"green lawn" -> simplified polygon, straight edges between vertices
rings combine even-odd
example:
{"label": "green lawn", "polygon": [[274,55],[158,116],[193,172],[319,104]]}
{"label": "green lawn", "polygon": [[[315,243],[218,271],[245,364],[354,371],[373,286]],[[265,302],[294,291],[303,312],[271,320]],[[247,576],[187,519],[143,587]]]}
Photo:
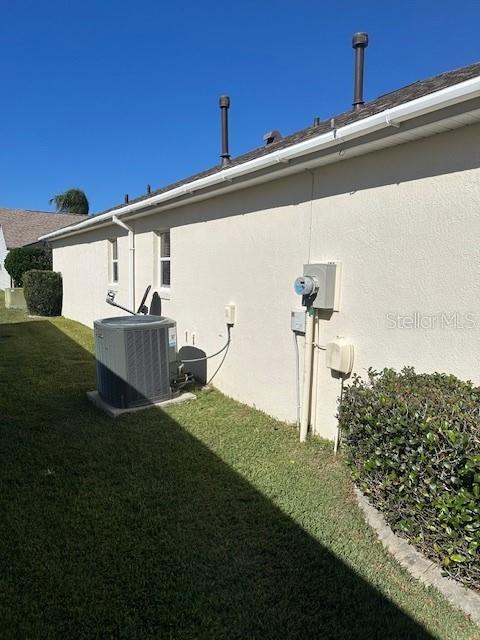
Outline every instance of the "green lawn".
{"label": "green lawn", "polygon": [[353,498],[348,472],[341,460],[332,460],[331,446],[316,440],[300,447],[294,429],[214,392],[201,392],[196,401],[162,410],[154,409],[112,421],[86,403],[85,392],[95,387],[92,331],[64,319],[25,321],[24,314],[6,312],[0,302],[0,619],[0,638],[231,639],[386,639],[438,638],[459,640],[479,638],[479,630],[435,593],[420,586],[391,559],[365,524]]}

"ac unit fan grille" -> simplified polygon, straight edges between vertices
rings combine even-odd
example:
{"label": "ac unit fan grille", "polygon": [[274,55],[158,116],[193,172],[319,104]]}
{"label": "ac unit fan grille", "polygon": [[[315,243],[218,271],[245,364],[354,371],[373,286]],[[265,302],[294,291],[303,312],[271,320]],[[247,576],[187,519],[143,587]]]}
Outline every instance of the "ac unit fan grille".
{"label": "ac unit fan grille", "polygon": [[169,370],[167,347],[167,329],[137,330],[133,329],[126,331],[125,341],[126,345],[127,382],[131,392],[130,404],[143,404],[146,400],[156,402],[170,397]]}

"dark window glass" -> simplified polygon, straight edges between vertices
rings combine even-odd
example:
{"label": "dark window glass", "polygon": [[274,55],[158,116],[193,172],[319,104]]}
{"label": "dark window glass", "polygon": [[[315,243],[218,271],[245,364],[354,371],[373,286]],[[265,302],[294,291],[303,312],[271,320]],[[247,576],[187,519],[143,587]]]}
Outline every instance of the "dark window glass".
{"label": "dark window glass", "polygon": [[170,285],[170,262],[169,260],[167,261],[162,261],[161,264],[161,285],[167,287],[171,286]]}
{"label": "dark window glass", "polygon": [[163,232],[161,235],[161,257],[165,258],[166,257],[170,257],[170,233],[168,232]]}

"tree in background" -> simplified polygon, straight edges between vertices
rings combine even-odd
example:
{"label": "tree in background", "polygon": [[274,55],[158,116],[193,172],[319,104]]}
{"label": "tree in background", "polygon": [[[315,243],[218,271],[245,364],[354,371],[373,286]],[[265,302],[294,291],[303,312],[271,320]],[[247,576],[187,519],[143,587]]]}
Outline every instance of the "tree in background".
{"label": "tree in background", "polygon": [[7,255],[4,262],[4,267],[13,280],[16,287],[23,287],[23,277],[26,272],[33,269],[52,270],[52,253],[50,248],[46,247],[18,247],[12,249]]}
{"label": "tree in background", "polygon": [[79,189],[70,189],[51,198],[49,202],[55,206],[57,213],[64,213],[85,214],[89,214],[89,202],[84,192]]}

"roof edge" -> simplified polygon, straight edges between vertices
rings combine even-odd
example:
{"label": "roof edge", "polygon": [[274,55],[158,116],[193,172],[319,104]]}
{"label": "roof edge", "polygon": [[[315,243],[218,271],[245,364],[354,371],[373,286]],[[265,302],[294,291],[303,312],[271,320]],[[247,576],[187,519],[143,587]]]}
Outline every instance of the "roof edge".
{"label": "roof edge", "polygon": [[[114,215],[120,217],[132,214],[141,214],[142,210],[182,197],[181,205],[186,204],[195,193],[209,189],[220,189],[230,184],[237,178],[247,178],[261,170],[274,174],[278,167],[318,151],[330,148],[334,149],[345,142],[358,140],[378,130],[392,128],[394,133],[402,123],[430,113],[436,112],[447,107],[480,97],[480,75],[403,103],[292,145],[209,175],[205,177],[196,179],[158,194],[120,207],[92,217],[75,225],[41,236],[38,240],[53,240],[87,231],[92,227],[110,223]],[[151,211],[146,211],[143,215],[149,215]]]}

